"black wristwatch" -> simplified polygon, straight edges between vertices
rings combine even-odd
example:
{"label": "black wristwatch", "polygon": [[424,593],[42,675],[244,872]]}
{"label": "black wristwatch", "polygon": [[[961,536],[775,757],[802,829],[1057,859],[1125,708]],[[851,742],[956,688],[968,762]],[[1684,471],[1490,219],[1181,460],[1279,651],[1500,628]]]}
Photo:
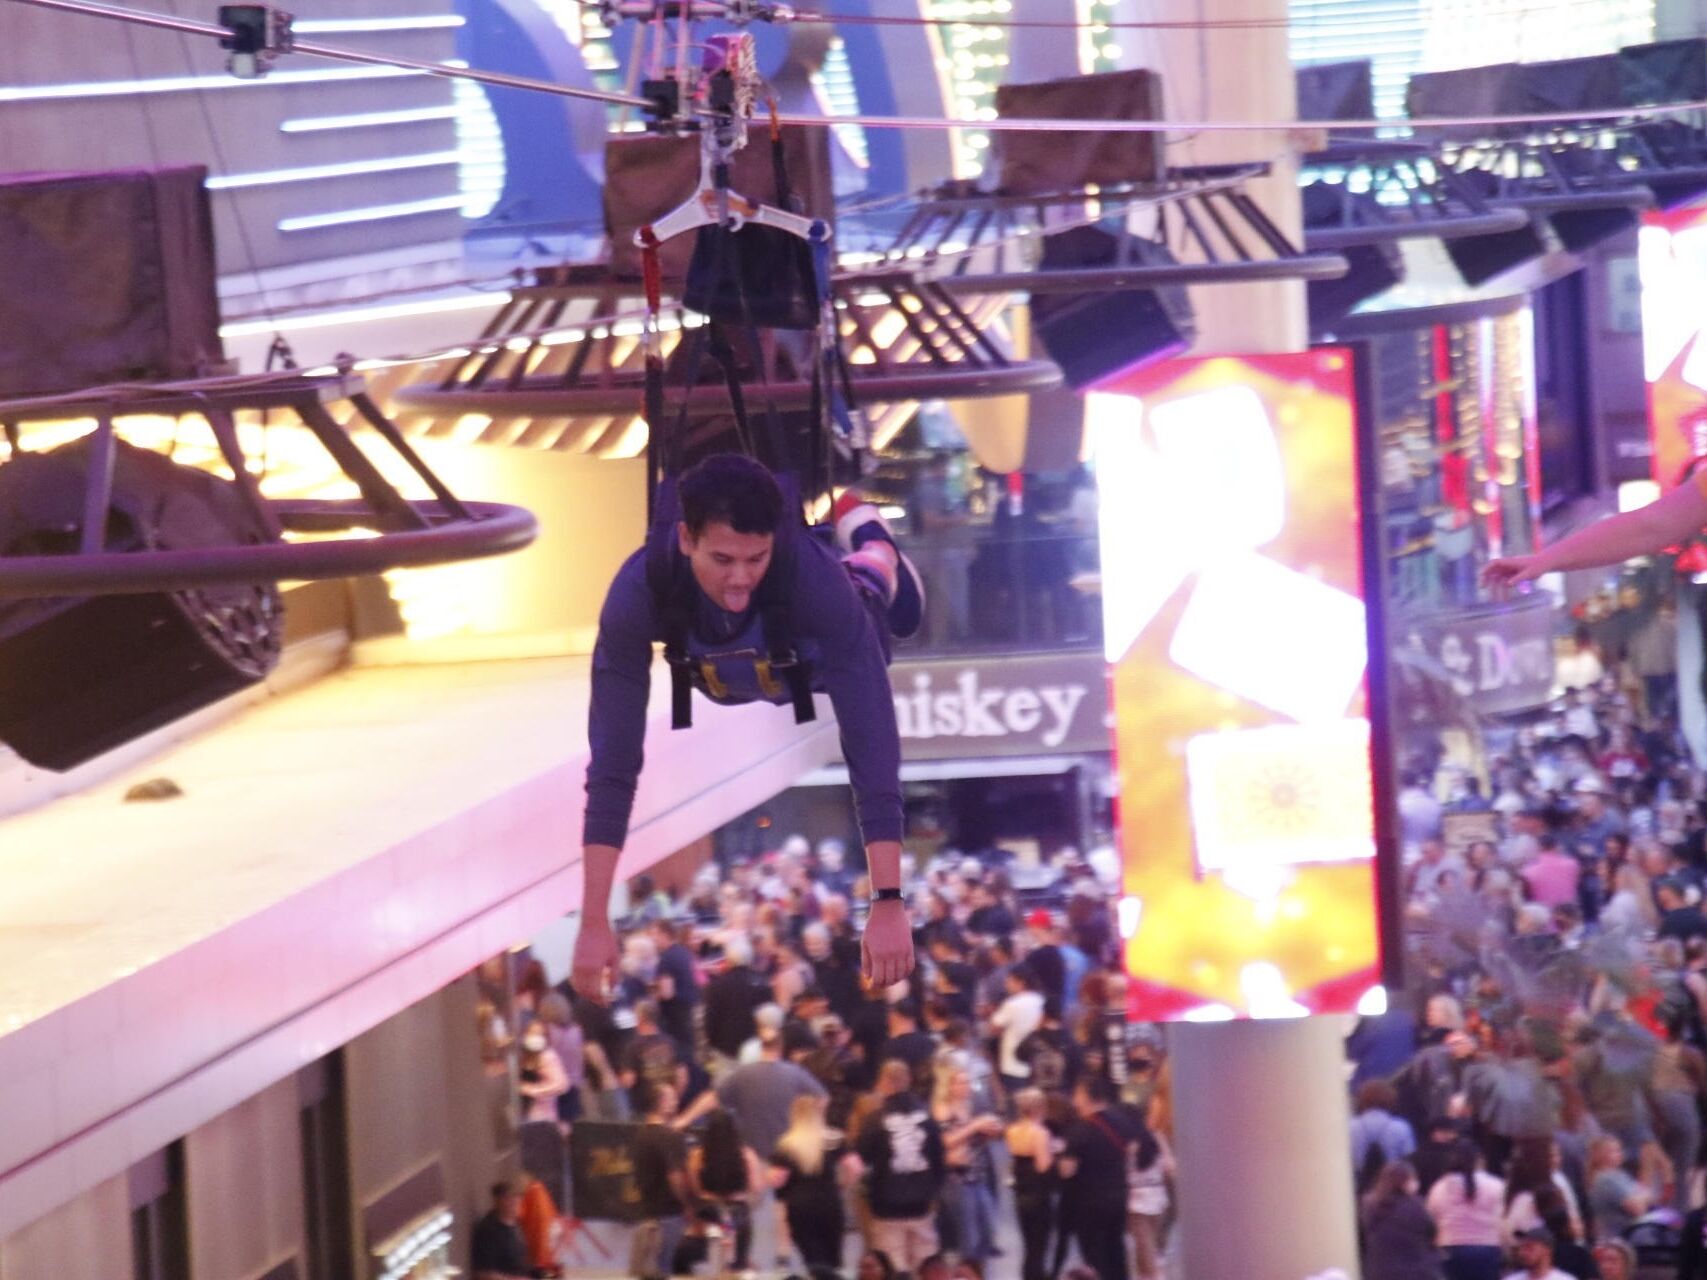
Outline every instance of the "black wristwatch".
{"label": "black wristwatch", "polygon": [[889,901],[903,901],[903,894],[901,888],[885,888],[875,890],[872,895],[872,902]]}

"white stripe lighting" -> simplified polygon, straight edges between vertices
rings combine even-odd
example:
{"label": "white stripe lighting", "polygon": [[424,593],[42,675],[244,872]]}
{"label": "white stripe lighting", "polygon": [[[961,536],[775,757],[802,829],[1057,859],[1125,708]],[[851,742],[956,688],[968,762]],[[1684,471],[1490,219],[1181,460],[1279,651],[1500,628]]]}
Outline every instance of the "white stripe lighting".
{"label": "white stripe lighting", "polygon": [[282,219],[277,224],[277,229],[282,233],[310,230],[363,222],[379,221],[453,209],[461,210],[465,198],[460,195],[448,196]]}
{"label": "white stripe lighting", "polygon": [[317,313],[273,320],[261,319],[234,322],[220,326],[222,338],[233,338],[278,332],[293,332],[417,316],[488,308],[495,309],[507,303],[511,294],[501,291],[485,294],[473,294],[444,298]]}
{"label": "white stripe lighting", "polygon": [[455,119],[458,111],[452,106],[441,106],[294,119],[280,122],[280,132],[294,134]]}
{"label": "white stripe lighting", "polygon": [[408,17],[301,20],[293,23],[293,30],[299,34],[346,34],[462,28],[467,20],[460,15],[423,15]]}
{"label": "white stripe lighting", "polygon": [[343,162],[209,178],[206,185],[211,190],[250,188],[332,178],[455,165],[460,160],[460,152],[454,150],[410,156]]}
{"label": "white stripe lighting", "polygon": [[121,80],[0,87],[0,103],[112,97],[271,85],[283,85],[411,77],[429,74],[409,69],[373,67],[342,70],[306,71],[273,71],[263,78],[244,79],[223,75],[165,77],[143,80]]}

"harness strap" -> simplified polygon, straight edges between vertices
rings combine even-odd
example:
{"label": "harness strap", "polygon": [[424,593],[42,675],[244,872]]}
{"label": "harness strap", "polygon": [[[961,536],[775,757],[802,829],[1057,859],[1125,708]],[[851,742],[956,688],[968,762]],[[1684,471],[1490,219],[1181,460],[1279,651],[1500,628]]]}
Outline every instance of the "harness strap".
{"label": "harness strap", "polygon": [[662,272],[658,239],[651,224],[646,224],[638,232],[642,253],[642,272],[648,313],[644,327],[644,372],[643,411],[648,427],[647,451],[648,455],[648,523],[655,513],[657,485],[668,467],[665,419],[665,374],[659,333],[662,299]]}
{"label": "harness strap", "polygon": [[761,685],[775,670],[780,670],[787,685],[796,723],[801,724],[815,720],[816,716],[808,672],[790,642],[789,631],[788,604],[781,600],[771,600],[760,605],[760,620],[769,660],[760,671]]}

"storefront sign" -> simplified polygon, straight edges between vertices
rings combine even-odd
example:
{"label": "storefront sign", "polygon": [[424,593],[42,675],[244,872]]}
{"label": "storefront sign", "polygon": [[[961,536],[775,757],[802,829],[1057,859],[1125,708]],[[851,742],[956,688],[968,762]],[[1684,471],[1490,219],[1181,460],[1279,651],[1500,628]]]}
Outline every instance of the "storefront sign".
{"label": "storefront sign", "polygon": [[1106,717],[1106,673],[1100,653],[1093,651],[896,662],[890,673],[904,759],[924,759],[1098,752],[1110,749]]}
{"label": "storefront sign", "polygon": [[1406,643],[1425,652],[1450,681],[1454,692],[1480,714],[1505,714],[1528,710],[1548,703],[1554,681],[1554,649],[1555,611],[1551,598],[1540,594],[1516,602],[1450,615],[1435,615],[1414,619],[1400,628]]}

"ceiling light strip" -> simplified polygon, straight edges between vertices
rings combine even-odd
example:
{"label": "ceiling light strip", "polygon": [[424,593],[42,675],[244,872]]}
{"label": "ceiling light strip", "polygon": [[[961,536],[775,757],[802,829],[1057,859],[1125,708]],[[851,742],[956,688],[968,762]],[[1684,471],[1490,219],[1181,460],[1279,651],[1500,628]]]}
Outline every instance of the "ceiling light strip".
{"label": "ceiling light strip", "polygon": [[460,159],[460,151],[451,150],[401,157],[372,159],[214,177],[209,178],[206,185],[211,190],[241,189],[352,176],[360,176],[388,172],[456,165]]}

